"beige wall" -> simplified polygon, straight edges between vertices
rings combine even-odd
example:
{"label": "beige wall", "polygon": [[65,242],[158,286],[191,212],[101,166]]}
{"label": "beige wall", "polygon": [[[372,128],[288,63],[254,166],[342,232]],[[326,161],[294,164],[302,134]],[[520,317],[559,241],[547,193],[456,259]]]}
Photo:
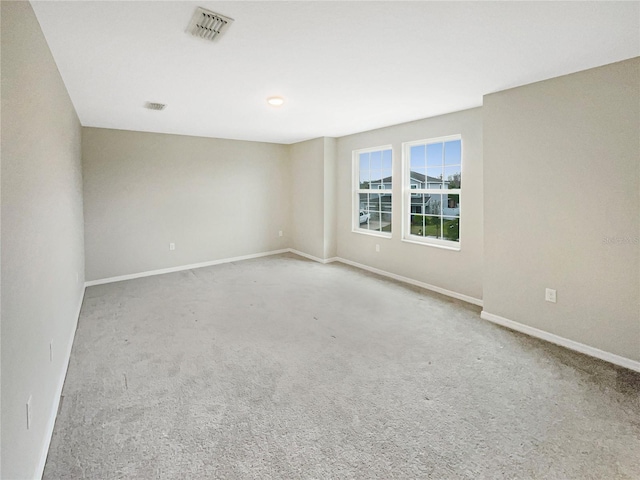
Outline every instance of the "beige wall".
{"label": "beige wall", "polygon": [[[640,218],[640,58],[626,61],[485,96],[483,111],[484,121],[485,239],[484,308],[487,312],[634,360],[640,360],[640,248],[638,241]],[[545,287],[557,289],[557,304],[544,302]]]}
{"label": "beige wall", "polygon": [[291,173],[291,192],[292,232],[291,247],[298,251],[324,260],[336,256],[336,210],[335,206],[336,162],[336,139],[324,137],[290,145]]}
{"label": "beige wall", "polygon": [[337,253],[337,232],[336,228],[337,216],[336,185],[337,187],[337,139],[334,138],[324,137],[324,255],[324,259],[336,257]]}
{"label": "beige wall", "polygon": [[[84,276],[81,160],[80,151],[81,128],[78,119],[30,4],[26,2],[3,2],[1,6],[1,110],[2,118],[1,213],[2,219],[1,288],[1,337],[2,479],[28,479],[40,474],[53,423],[59,390],[65,373],[67,356],[74,331],[83,290]],[[26,430],[26,401],[32,396],[32,425]],[[53,340],[53,360],[50,362],[49,345]]]}
{"label": "beige wall", "polygon": [[324,138],[318,138],[311,140],[290,145],[291,171],[291,188],[292,236],[291,247],[301,252],[323,259],[324,257]]}
{"label": "beige wall", "polygon": [[[482,168],[482,111],[478,108],[338,138],[337,146],[337,255],[343,258],[432,285],[476,299],[482,299],[482,257],[483,253],[482,222],[483,214],[482,203],[483,177]],[[414,140],[427,139],[461,133],[464,145],[463,172],[463,193],[461,201],[461,251],[454,251],[401,241],[401,198],[402,194],[401,173],[402,143]],[[390,144],[393,148],[393,205],[392,238],[383,238],[352,232],[352,151],[358,149]],[[375,251],[375,244],[380,245],[380,252]]]}
{"label": "beige wall", "polygon": [[[274,144],[93,128],[83,128],[82,148],[84,188],[86,263],[87,281],[266,252],[288,247],[290,226],[290,175],[287,146]],[[169,243],[175,243],[176,250],[169,251]],[[279,229],[285,233],[283,237],[278,236]]]}

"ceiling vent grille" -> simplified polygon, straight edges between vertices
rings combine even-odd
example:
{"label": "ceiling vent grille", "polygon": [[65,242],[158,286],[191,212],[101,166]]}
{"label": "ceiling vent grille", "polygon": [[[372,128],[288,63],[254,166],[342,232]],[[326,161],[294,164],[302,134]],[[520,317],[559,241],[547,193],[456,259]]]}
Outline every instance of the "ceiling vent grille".
{"label": "ceiling vent grille", "polygon": [[198,7],[195,12],[187,29],[187,32],[195,36],[212,41],[218,36],[226,30],[230,23],[234,21],[233,19],[211,11]]}

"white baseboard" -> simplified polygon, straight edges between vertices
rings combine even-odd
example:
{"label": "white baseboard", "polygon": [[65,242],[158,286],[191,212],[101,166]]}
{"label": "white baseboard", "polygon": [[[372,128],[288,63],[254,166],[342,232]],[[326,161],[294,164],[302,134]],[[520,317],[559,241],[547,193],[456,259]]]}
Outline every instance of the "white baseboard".
{"label": "white baseboard", "polygon": [[339,257],[335,257],[335,262],[336,261],[384,276],[388,277],[401,282],[406,283],[454,298],[479,306],[483,306],[483,300],[479,299],[456,292],[409,278],[372,267]]}
{"label": "white baseboard", "polygon": [[55,425],[61,397],[67,373],[76,332],[82,305],[84,298],[86,287],[83,287],[74,319],[73,329],[66,349],[64,352],[65,355],[63,363],[64,367],[61,371],[58,380],[54,400],[45,431],[45,439],[43,447],[41,451],[40,458],[33,477],[35,479],[41,479],[43,475]]}
{"label": "white baseboard", "polygon": [[640,372],[640,362],[636,361],[608,352],[541,330],[534,327],[528,326],[494,314],[489,313],[483,310],[481,313],[481,318],[488,321],[502,326],[549,342],[611,363],[620,366],[639,372]]}
{"label": "white baseboard", "polygon": [[402,276],[338,257],[332,257],[327,259],[323,259],[300,251],[292,248],[284,249],[248,255],[205,262],[131,274],[89,281],[85,283],[86,287],[139,278],[170,273],[204,267],[261,257],[285,253],[292,253],[322,264],[327,264],[335,262],[340,262],[349,265],[416,286],[464,301],[475,305],[482,306],[482,300]]}
{"label": "white baseboard", "polygon": [[278,250],[229,258],[222,259],[180,266],[161,269],[130,274],[94,280],[86,282],[85,286],[92,286],[133,279],[157,275],[182,271],[222,264],[245,260],[289,252],[291,249],[281,249]]}
{"label": "white baseboard", "polygon": [[337,257],[333,257],[328,259],[322,259],[318,257],[293,249],[289,248],[291,249],[288,249],[289,252],[309,259],[323,264],[326,264],[334,262],[338,260]]}
{"label": "white baseboard", "polygon": [[467,302],[475,305],[482,306],[482,300],[422,282],[406,277],[395,274],[372,267],[349,260],[338,257],[332,257],[327,259],[323,259],[294,249],[288,249],[292,253],[323,264],[339,262],[374,273],[429,290]]}

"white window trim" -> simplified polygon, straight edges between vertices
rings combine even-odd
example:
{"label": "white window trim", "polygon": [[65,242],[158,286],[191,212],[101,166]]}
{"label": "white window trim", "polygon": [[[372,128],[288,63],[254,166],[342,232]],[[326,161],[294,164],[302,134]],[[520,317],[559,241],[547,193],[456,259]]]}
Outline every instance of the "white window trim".
{"label": "white window trim", "polygon": [[[411,188],[410,183],[410,148],[417,145],[426,145],[454,140],[461,140],[461,177],[463,177],[462,172],[464,161],[464,147],[461,134],[450,135],[402,143],[402,159],[401,163],[402,171],[402,198],[401,219],[402,231],[401,240],[404,242],[429,246],[456,251],[460,251],[462,243],[462,231],[460,231],[458,242],[433,238],[416,236],[410,233],[410,203],[412,195],[427,194],[438,194],[442,195],[448,192],[455,195],[459,195],[459,201],[462,205],[462,194],[461,189],[453,189],[449,190],[439,189],[423,189]],[[462,209],[459,217],[462,218]]]}
{"label": "white window trim", "polygon": [[[352,157],[352,232],[360,234],[386,238],[392,238],[393,230],[390,232],[373,231],[360,228],[359,217],[360,205],[359,198],[359,194],[364,193],[378,193],[378,189],[360,189],[359,174],[359,155],[362,153],[367,153],[386,150],[391,150],[392,160],[392,183],[393,181],[393,172],[394,154],[392,144],[353,150]],[[391,212],[392,224],[394,217],[393,198],[392,189],[387,191],[391,194],[392,206]]]}

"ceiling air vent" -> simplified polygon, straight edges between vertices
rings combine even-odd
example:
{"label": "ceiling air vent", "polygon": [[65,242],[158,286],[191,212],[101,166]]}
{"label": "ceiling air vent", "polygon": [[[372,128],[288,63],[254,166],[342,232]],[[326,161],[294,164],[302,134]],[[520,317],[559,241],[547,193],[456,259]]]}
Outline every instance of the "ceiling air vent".
{"label": "ceiling air vent", "polygon": [[208,40],[213,40],[219,35],[224,32],[231,22],[233,22],[233,19],[211,11],[198,7],[195,12],[187,29],[187,32],[195,36]]}
{"label": "ceiling air vent", "polygon": [[163,110],[166,106],[166,104],[150,102],[146,102],[145,104],[145,108],[152,110]]}

